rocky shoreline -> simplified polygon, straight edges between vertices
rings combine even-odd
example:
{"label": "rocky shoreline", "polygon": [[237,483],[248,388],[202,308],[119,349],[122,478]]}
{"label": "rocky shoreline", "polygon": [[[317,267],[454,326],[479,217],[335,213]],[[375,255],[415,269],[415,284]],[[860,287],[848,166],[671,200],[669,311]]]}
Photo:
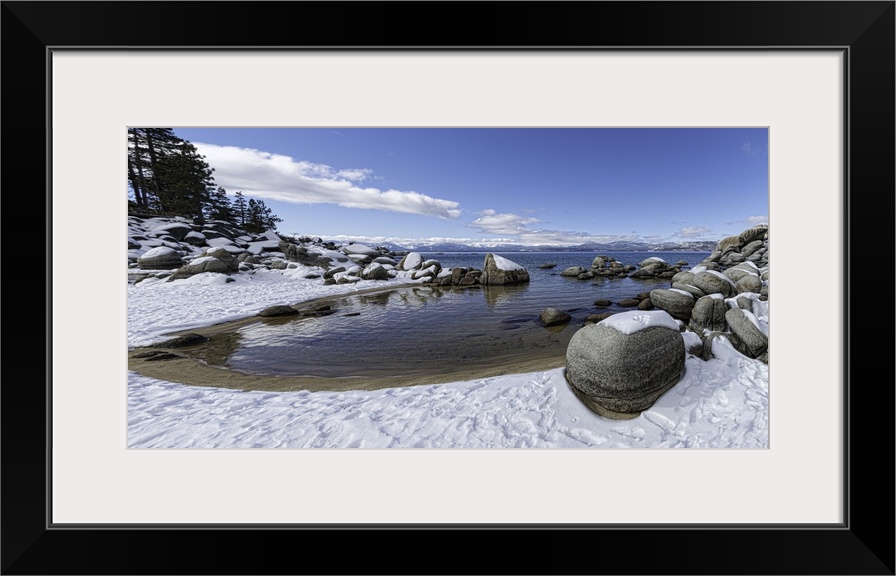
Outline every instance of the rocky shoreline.
{"label": "rocky shoreline", "polygon": [[[635,307],[638,311],[590,316],[590,322],[573,336],[567,350],[566,381],[577,397],[594,412],[611,419],[631,419],[649,408],[683,377],[686,353],[707,360],[713,356],[714,341],[721,337],[744,356],[768,364],[768,341],[769,245],[768,226],[762,225],[721,240],[709,257],[689,271],[677,270],[660,259],[648,259],[640,263],[641,269],[656,270],[671,282],[670,288],[657,288],[617,305]],[[607,305],[608,301],[598,301],[594,305]]]}
{"label": "rocky shoreline", "polygon": [[[486,254],[482,268],[443,268],[439,260],[427,259],[415,251],[399,255],[385,248],[354,244],[342,246],[318,238],[281,236],[272,231],[254,236],[221,221],[195,224],[182,219],[144,219],[131,216],[129,220],[128,249],[128,282],[136,284],[150,278],[171,281],[209,272],[224,275],[229,282],[235,274],[253,274],[260,270],[285,270],[302,268],[303,278],[328,284],[349,284],[367,280],[383,281],[382,291],[422,284],[457,289],[529,283],[528,270],[496,254]],[[746,357],[768,363],[767,322],[757,319],[762,306],[767,311],[769,276],[768,267],[769,253],[768,226],[761,225],[720,241],[707,259],[688,270],[686,261],[668,263],[658,257],[647,258],[633,267],[604,254],[595,256],[589,267],[577,266],[562,271],[559,275],[584,281],[600,278],[668,279],[670,287],[653,289],[616,302],[598,298],[594,303],[595,313],[588,316],[579,331],[600,325],[602,331],[613,316],[626,313],[599,310],[613,306],[642,313],[667,315],[679,337],[687,335],[687,353],[705,359],[712,357],[713,341],[721,335]],[[363,389],[444,381],[444,376],[403,378],[373,379],[338,379],[242,375],[197,361],[197,354],[213,335],[236,325],[232,324],[184,333],[165,342],[129,350],[129,368],[152,377],[199,385],[271,390],[315,389],[322,390]],[[645,408],[637,393],[625,390],[626,403],[602,396],[606,391],[576,385],[568,372],[567,379],[579,397],[594,410],[594,397],[618,417],[628,417]],[[269,306],[253,317],[238,321],[244,324],[278,316],[325,315],[332,313],[325,298],[310,302]],[[563,360],[543,357],[515,366],[494,365],[487,370],[456,373],[459,380],[563,366]],[[560,329],[570,321],[570,314],[547,303],[538,321],[548,330]],[[679,363],[663,360],[657,364],[672,366],[658,378],[666,388],[681,376],[672,374]],[[636,365],[619,365],[614,373],[639,373]],[[659,388],[648,385],[641,396],[656,396]],[[644,362],[645,353],[632,353],[633,362]],[[576,348],[571,341],[566,364]],[[631,334],[619,345],[630,346]],[[544,263],[540,268],[552,268],[554,263]]]}

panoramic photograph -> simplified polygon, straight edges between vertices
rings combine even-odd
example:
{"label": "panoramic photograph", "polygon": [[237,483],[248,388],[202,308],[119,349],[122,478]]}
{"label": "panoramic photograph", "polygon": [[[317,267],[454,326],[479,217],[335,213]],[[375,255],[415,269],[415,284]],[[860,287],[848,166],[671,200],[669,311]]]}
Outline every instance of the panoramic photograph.
{"label": "panoramic photograph", "polygon": [[769,131],[763,127],[689,128],[345,128],[128,127],[127,434],[128,448],[560,448],[644,448],[767,449],[769,445]]}

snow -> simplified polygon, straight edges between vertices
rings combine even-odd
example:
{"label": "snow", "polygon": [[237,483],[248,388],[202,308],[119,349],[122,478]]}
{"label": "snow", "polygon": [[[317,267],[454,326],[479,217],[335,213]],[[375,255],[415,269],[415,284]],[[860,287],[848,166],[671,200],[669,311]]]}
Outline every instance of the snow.
{"label": "snow", "polygon": [[402,265],[403,269],[407,271],[415,269],[421,265],[423,261],[422,255],[417,252],[409,252],[405,257]]}
{"label": "snow", "polygon": [[747,319],[751,321],[757,329],[764,333],[767,337],[768,333],[768,329],[767,326],[763,326],[764,323],[761,323],[757,317],[751,312],[747,310],[742,310]]}
{"label": "snow", "polygon": [[172,254],[176,253],[176,250],[167,246],[159,246],[149,250],[143,254],[144,258],[154,257]]}
{"label": "snow", "polygon": [[[632,420],[606,420],[587,409],[570,391],[561,368],[471,380],[369,391],[323,392],[298,391],[277,393],[190,386],[149,378],[128,370],[128,447],[133,448],[275,448],[707,448],[767,448],[769,440],[768,414],[768,366],[740,354],[722,336],[713,340],[715,358],[705,361],[688,354],[684,378],[647,410]],[[197,328],[253,315],[266,307],[383,286],[382,280],[330,285],[303,276],[322,269],[300,265],[288,270],[258,270],[253,274],[226,275],[206,273],[170,282],[152,277],[127,287],[127,339],[129,348],[159,342],[170,332]],[[658,324],[678,329],[678,324],[666,313],[634,311],[617,314],[604,322],[624,331]],[[767,305],[754,301],[757,317],[767,319]],[[696,334],[684,333],[687,346],[700,343]],[[399,272],[397,282],[409,282],[410,272]]]}
{"label": "snow", "polygon": [[734,282],[732,282],[730,278],[719,272],[714,270],[704,270],[704,272],[715,276],[723,280],[732,286],[735,286]]}
{"label": "snow", "polygon": [[159,247],[164,245],[164,242],[160,240],[151,238],[147,238],[138,242],[144,247]]}
{"label": "snow", "polygon": [[675,288],[669,288],[670,291],[672,291],[688,296],[692,299],[694,298],[693,294],[684,290],[679,289]]}
{"label": "snow", "polygon": [[190,229],[190,225],[184,221],[182,222],[176,222],[169,224],[158,226],[150,230],[149,233],[157,235],[164,235],[169,234],[171,230],[178,229]]}
{"label": "snow", "polygon": [[268,251],[273,249],[275,250],[279,248],[279,242],[274,240],[263,240],[265,241],[249,242],[248,252],[254,255],[259,255],[263,252]]}
{"label": "snow", "polygon": [[514,270],[523,270],[524,267],[508,259],[498,255],[492,254],[495,264],[499,270],[509,271]]}
{"label": "snow", "polygon": [[191,260],[188,264],[195,265],[196,265],[217,260],[219,260],[217,258],[210,256],[203,256],[205,257],[201,257]]}
{"label": "snow", "polygon": [[633,311],[617,313],[599,322],[599,324],[613,328],[622,333],[628,335],[632,334],[649,327],[660,326],[666,327],[675,331],[679,331],[679,326],[675,319],[665,311],[659,310],[652,311]]}
{"label": "snow", "polygon": [[345,253],[350,255],[353,254],[357,255],[378,256],[380,251],[363,244],[354,243],[350,244],[344,248]]}
{"label": "snow", "polygon": [[329,258],[331,262],[345,263],[349,262],[349,257],[341,252],[331,250],[318,248],[316,251],[320,256],[325,258]]}
{"label": "snow", "polygon": [[225,237],[206,239],[206,243],[210,246],[217,247],[223,247],[225,248],[234,246],[234,242]]}

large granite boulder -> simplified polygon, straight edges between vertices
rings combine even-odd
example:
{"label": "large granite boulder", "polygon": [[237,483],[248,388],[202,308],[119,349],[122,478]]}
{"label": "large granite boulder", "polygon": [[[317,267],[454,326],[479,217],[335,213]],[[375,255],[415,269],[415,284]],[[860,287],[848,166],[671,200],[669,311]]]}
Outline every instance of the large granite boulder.
{"label": "large granite boulder", "polygon": [[747,262],[743,262],[727,269],[722,272],[727,278],[736,283],[739,280],[745,276],[753,275],[758,277],[759,273],[758,269],[754,264]]}
{"label": "large granite boulder", "polygon": [[759,240],[767,240],[768,238],[769,224],[759,224],[741,233],[740,236],[741,240],[744,245],[748,245],[754,241]]}
{"label": "large granite boulder", "polygon": [[182,241],[194,229],[191,225],[184,222],[175,222],[173,223],[164,225],[154,228],[150,232],[156,236],[170,236],[178,241]]}
{"label": "large granite boulder", "polygon": [[671,279],[673,283],[692,284],[694,279],[695,275],[692,271],[682,271],[675,274]]}
{"label": "large granite boulder", "polygon": [[675,289],[655,289],[650,292],[650,299],[654,307],[665,311],[675,318],[685,321],[689,320],[695,301],[694,296],[687,291]]}
{"label": "large granite boulder", "polygon": [[726,251],[729,251],[739,249],[744,243],[744,239],[741,234],[735,236],[731,236],[724,239],[719,242],[716,248],[718,250],[724,255]]}
{"label": "large granite boulder", "polygon": [[679,290],[684,291],[692,295],[696,300],[706,295],[702,290],[691,284],[687,284],[679,282],[673,282],[670,288]]}
{"label": "large granite boulder", "polygon": [[239,270],[239,261],[235,258],[225,249],[219,247],[210,249],[201,256],[191,261],[177,270],[168,278],[168,282],[175,280],[189,277],[206,272],[226,274],[230,274]]}
{"label": "large granite boulder", "polygon": [[747,275],[736,281],[735,288],[738,294],[750,292],[753,293],[760,293],[762,286],[762,282],[758,275]]}
{"label": "large granite boulder", "polygon": [[481,276],[479,279],[480,284],[485,285],[509,285],[529,282],[530,278],[528,272],[524,267],[501,256],[489,253],[485,257]]}
{"label": "large granite boulder", "polygon": [[205,246],[207,242],[206,236],[199,232],[193,231],[189,231],[185,236],[182,241],[188,244],[195,246]]}
{"label": "large granite boulder", "polygon": [[696,273],[693,284],[707,295],[717,293],[727,298],[736,295],[736,289],[733,282],[721,273],[711,270],[707,270]]}
{"label": "large granite boulder", "polygon": [[369,280],[387,280],[391,278],[389,271],[384,265],[377,263],[373,263],[362,270],[361,275],[362,279]]}
{"label": "large granite boulder", "polygon": [[366,245],[357,243],[352,243],[342,248],[343,253],[351,257],[351,255],[362,255],[374,258],[380,256],[380,252],[376,249]]}
{"label": "large granite boulder", "polygon": [[678,382],[684,374],[686,353],[684,341],[675,318],[661,310],[618,313],[596,324],[587,324],[573,335],[567,349],[566,378],[574,393],[593,411],[605,417],[616,419],[634,418],[642,411],[648,409],[661,396]]}
{"label": "large granite boulder", "polygon": [[398,269],[404,271],[418,270],[424,261],[422,255],[418,252],[408,252],[401,260],[398,265]]}
{"label": "large granite boulder", "polygon": [[159,246],[149,250],[137,259],[139,268],[148,270],[157,269],[168,270],[180,267],[183,263],[182,252],[166,246]]}
{"label": "large granite boulder", "polygon": [[700,297],[694,304],[689,321],[689,328],[699,335],[703,335],[704,331],[719,332],[725,331],[727,325],[725,318],[728,308],[724,300],[719,294]]}
{"label": "large granite boulder", "polygon": [[754,240],[741,248],[741,253],[745,258],[751,256],[763,247],[764,242],[761,240]]}
{"label": "large granite boulder", "polygon": [[753,358],[758,357],[768,349],[768,337],[763,330],[759,321],[753,313],[737,307],[730,309],[726,312],[725,318],[732,332],[739,342],[735,342],[735,346],[743,353]]}

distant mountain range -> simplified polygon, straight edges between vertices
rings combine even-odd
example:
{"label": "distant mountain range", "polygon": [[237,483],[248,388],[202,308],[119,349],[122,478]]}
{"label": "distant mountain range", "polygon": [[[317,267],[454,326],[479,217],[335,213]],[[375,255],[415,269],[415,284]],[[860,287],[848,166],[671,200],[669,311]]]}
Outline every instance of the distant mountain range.
{"label": "distant mountain range", "polygon": [[505,244],[477,243],[472,244],[450,243],[417,243],[400,245],[388,242],[377,244],[396,252],[418,251],[423,252],[480,252],[484,251],[507,252],[648,252],[652,251],[665,252],[712,252],[715,248],[718,241],[700,241],[677,243],[667,242],[658,244],[639,242],[618,241],[610,243],[588,242],[574,246]]}

